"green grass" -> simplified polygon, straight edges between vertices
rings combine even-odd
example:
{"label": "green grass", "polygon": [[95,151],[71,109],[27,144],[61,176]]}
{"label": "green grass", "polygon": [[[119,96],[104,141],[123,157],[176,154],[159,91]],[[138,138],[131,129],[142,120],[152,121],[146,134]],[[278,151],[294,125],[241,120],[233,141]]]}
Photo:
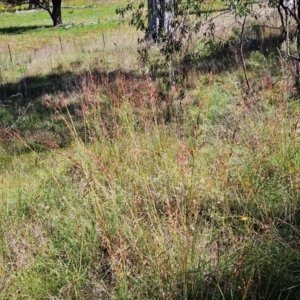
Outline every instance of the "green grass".
{"label": "green grass", "polygon": [[[211,122],[204,121],[198,128],[203,135],[196,140],[187,124],[197,122],[191,116],[203,101],[212,101],[216,94],[211,94],[211,100],[198,98],[184,115],[183,131],[185,138],[181,138],[169,127],[141,119],[145,124],[139,122],[140,113],[147,113],[146,107],[139,111],[130,97],[111,109],[109,128],[104,126],[98,104],[88,103],[90,114],[86,116],[86,130],[94,142],[85,144],[75,138],[73,147],[39,154],[32,153],[12,158],[3,169],[2,209],[3,221],[5,254],[14,262],[17,276],[11,269],[3,294],[19,298],[13,291],[17,289],[22,297],[40,299],[50,296],[66,299],[87,299],[90,291],[94,297],[152,299],[163,297],[192,299],[209,297],[214,299],[252,297],[258,288],[260,297],[274,297],[282,289],[282,299],[295,299],[298,274],[291,271],[297,266],[298,241],[297,216],[299,194],[298,190],[299,146],[296,139],[289,140],[286,135],[291,130],[285,109],[267,105],[263,120],[254,105],[251,110],[239,105],[239,99],[231,101],[239,128],[234,139],[221,137],[226,133],[226,115],[233,110],[230,106]],[[220,98],[226,96],[226,80],[213,86]],[[149,111],[159,115],[154,105]],[[27,225],[19,228],[24,221]]]}
{"label": "green grass", "polygon": [[[37,12],[31,13],[15,14],[17,13],[2,14],[1,19],[1,30],[4,34],[1,40],[0,47],[3,51],[7,50],[7,45],[9,44],[12,50],[13,54],[23,53],[32,50],[36,50],[53,43],[53,41],[57,42],[59,36],[64,40],[69,40],[74,38],[74,34],[79,35],[78,38],[84,37],[84,35],[88,35],[91,39],[103,29],[117,29],[120,21],[115,12],[118,3],[108,3],[96,5],[92,7],[68,8],[62,8],[62,16],[63,20],[66,25],[71,24],[77,25],[80,27],[72,27],[67,29],[59,28],[51,28],[51,19],[48,13],[42,10]],[[85,24],[94,23],[99,23],[97,24],[84,26],[80,26],[81,23]]]}
{"label": "green grass", "polygon": [[[13,31],[7,32],[0,41],[1,49],[11,44],[13,62],[1,51],[1,55],[0,167],[0,299],[11,299],[299,299],[299,237],[300,163],[299,98],[292,95],[288,60],[255,52],[246,58],[249,80],[254,91],[252,95],[246,94],[242,70],[234,64],[218,69],[223,60],[199,61],[199,65],[206,67],[199,71],[191,68],[187,81],[167,92],[162,80],[153,81],[142,72],[146,69],[136,59],[137,33],[124,24],[118,26],[112,10],[118,3],[112,2],[104,9],[108,23],[66,29],[46,27],[48,19],[11,15]],[[93,22],[103,4],[99,2],[95,8],[76,8],[72,14],[65,8],[65,22]],[[10,30],[8,19],[1,29]],[[59,36],[62,40],[63,52],[60,47]],[[20,27],[22,34],[14,29]]]}

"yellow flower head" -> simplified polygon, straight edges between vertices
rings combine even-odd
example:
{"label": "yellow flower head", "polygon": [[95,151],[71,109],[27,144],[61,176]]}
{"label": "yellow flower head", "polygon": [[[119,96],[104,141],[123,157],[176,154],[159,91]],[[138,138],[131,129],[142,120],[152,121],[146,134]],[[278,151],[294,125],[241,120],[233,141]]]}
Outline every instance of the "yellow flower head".
{"label": "yellow flower head", "polygon": [[241,219],[242,221],[246,221],[249,220],[249,217],[245,216],[242,216]]}

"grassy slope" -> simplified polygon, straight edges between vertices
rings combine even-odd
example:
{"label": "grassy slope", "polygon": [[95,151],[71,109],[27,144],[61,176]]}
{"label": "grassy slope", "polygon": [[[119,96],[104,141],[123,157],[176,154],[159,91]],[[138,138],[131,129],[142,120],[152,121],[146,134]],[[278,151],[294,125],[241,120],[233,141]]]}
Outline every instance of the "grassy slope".
{"label": "grassy slope", "polygon": [[[26,96],[33,109],[19,115],[17,106],[11,105],[2,119],[1,135],[0,222],[0,297],[4,299],[257,299],[297,299],[299,292],[299,170],[300,166],[299,121],[300,104],[298,99],[289,98],[288,72],[282,63],[281,73],[270,71],[278,61],[255,54],[248,60],[249,77],[257,93],[255,97],[245,97],[241,92],[241,74],[239,70],[229,71],[218,74],[193,74],[190,88],[180,106],[176,90],[163,102],[158,86],[145,77],[120,72],[111,83],[103,74],[100,84],[93,72],[95,67],[100,70],[134,62],[134,44],[122,36],[112,21],[110,28],[103,28],[101,24],[90,27],[63,29],[42,28],[6,36],[1,45],[4,49],[8,41],[18,53],[30,36],[35,42],[29,45],[25,53],[33,58],[20,74],[15,63],[10,71],[1,64],[1,73],[5,80],[1,88],[9,89],[8,84],[29,76],[37,77],[47,88],[45,92],[40,88]],[[71,50],[59,60],[55,53],[52,63],[48,62],[49,53],[40,57],[32,54],[33,46],[43,50],[56,43],[59,35]],[[70,89],[51,90],[47,83],[51,72],[56,73],[64,84],[70,84]],[[96,36],[107,35],[106,48],[101,44],[103,55],[93,44]],[[87,12],[86,20],[93,21],[97,14],[88,9],[78,10],[78,19]],[[61,149],[57,135],[63,140],[65,130],[70,139],[68,147]],[[71,47],[75,32],[83,45]],[[77,90],[67,79],[68,76],[76,79],[81,88]],[[11,16],[16,27],[21,24],[19,16]],[[82,48],[98,50],[84,55]],[[3,129],[12,124],[13,135]],[[37,66],[37,61],[45,67],[41,71]],[[79,22],[74,11],[70,16]],[[13,120],[9,122],[10,113],[15,113]],[[82,137],[90,141],[84,145]],[[32,19],[28,25],[37,25]],[[25,154],[26,146],[32,149]]]}

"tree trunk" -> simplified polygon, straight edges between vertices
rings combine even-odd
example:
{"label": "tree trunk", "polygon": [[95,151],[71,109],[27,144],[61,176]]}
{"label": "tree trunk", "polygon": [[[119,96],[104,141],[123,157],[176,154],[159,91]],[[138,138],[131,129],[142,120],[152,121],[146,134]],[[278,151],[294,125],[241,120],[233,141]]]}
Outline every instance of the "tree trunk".
{"label": "tree trunk", "polygon": [[300,15],[300,5],[299,0],[297,0],[296,6],[296,10],[295,14],[297,18],[297,50],[298,60],[296,60],[296,73],[295,82],[298,95],[300,95],[300,57],[300,23],[299,19]]}
{"label": "tree trunk", "polygon": [[58,25],[62,24],[61,7],[62,0],[52,0],[53,10],[52,8],[51,16],[53,23],[53,25],[54,27]]}
{"label": "tree trunk", "polygon": [[150,40],[156,40],[156,38],[159,26],[159,13],[157,7],[157,0],[148,0],[148,26],[146,34],[146,38]]}
{"label": "tree trunk", "polygon": [[29,0],[29,4],[28,8],[29,10],[34,9],[38,9],[39,7],[39,1],[37,0]]}
{"label": "tree trunk", "polygon": [[171,32],[171,22],[173,21],[174,13],[173,0],[148,0],[148,28],[146,36],[147,39],[152,39],[156,41],[158,36],[161,32]]}
{"label": "tree trunk", "polygon": [[163,5],[163,30],[166,32],[170,33],[172,30],[172,24],[174,17],[174,5],[173,0],[164,0]]}

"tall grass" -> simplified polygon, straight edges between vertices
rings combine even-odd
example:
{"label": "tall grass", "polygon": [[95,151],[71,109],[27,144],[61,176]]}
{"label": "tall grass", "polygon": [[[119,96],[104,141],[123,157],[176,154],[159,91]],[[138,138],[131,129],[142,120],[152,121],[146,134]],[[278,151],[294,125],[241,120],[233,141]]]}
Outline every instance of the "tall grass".
{"label": "tall grass", "polygon": [[[0,298],[7,299],[299,299],[299,252],[300,127],[299,122],[300,101],[291,92],[287,60],[254,52],[246,59],[248,76],[254,93],[250,95],[245,92],[243,74],[239,68],[218,72],[213,68],[207,73],[194,70],[184,83],[185,93],[181,93],[182,86],[175,86],[167,92],[163,82],[156,82],[134,70],[138,65],[133,50],[133,39],[125,38],[118,29],[106,32],[105,42],[97,30],[90,36],[81,31],[81,41],[65,39],[62,46],[69,51],[64,55],[55,35],[56,44],[47,44],[30,54],[31,60],[24,64],[22,55],[18,55],[20,70],[16,69],[17,63],[6,60],[6,67],[1,69],[3,100],[1,110],[0,149]],[[10,96],[20,89],[25,96],[22,100]]]}
{"label": "tall grass", "polygon": [[[294,112],[299,103],[295,101],[287,102],[281,82],[275,87],[272,102],[265,98],[265,91],[261,91],[259,97],[246,100],[239,96],[239,87],[226,77],[207,86],[199,79],[199,93],[187,95],[180,105],[169,96],[162,101],[159,87],[149,80],[124,77],[121,73],[111,82],[108,78],[100,84],[91,77],[84,89],[80,107],[84,126],[79,128],[71,114],[66,114],[52,100],[43,102],[64,122],[72,137],[70,148],[62,149],[48,142],[48,147],[53,151],[14,156],[2,155],[7,160],[2,163],[1,242],[1,296],[13,299],[101,299],[297,299],[299,292],[299,146],[298,117]],[[28,143],[15,135],[23,143]]]}

